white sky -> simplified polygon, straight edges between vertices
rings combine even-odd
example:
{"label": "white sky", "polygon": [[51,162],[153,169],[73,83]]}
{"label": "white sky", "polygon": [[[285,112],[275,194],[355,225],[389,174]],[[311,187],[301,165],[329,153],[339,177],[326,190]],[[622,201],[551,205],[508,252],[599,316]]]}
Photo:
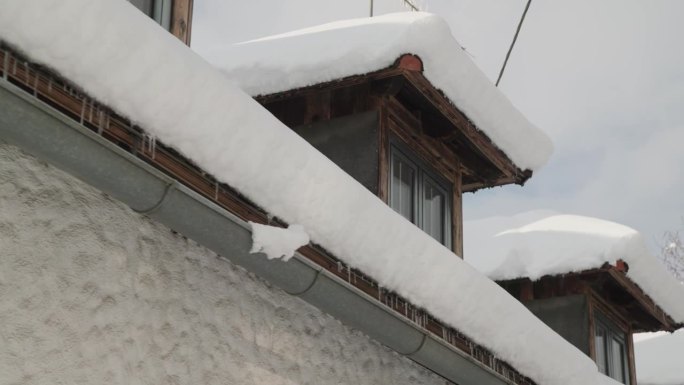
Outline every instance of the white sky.
{"label": "white sky", "polygon": [[[467,195],[464,208],[466,219],[512,214],[533,209],[549,209],[569,213],[594,216],[622,223],[642,231],[654,246],[665,230],[681,228],[684,211],[684,25],[680,19],[684,12],[684,1],[672,0],[533,0],[524,25],[500,86],[502,90],[527,117],[551,136],[556,148],[551,161],[522,188],[515,186],[498,188]],[[192,46],[200,52],[213,46],[247,40],[339,19],[369,16],[370,0],[253,0],[249,1],[195,0]],[[526,0],[420,0],[414,2],[423,9],[440,15],[448,21],[455,36],[489,77],[495,80]],[[375,14],[405,10],[400,0],[375,0]]]}

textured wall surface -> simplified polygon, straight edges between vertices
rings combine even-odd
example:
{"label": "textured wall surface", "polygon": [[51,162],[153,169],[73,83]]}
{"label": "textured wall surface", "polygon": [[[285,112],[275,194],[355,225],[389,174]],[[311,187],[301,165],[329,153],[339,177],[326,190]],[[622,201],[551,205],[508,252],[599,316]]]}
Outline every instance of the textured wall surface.
{"label": "textured wall surface", "polygon": [[0,142],[0,384],[382,384],[445,384],[445,380],[350,329],[313,307],[276,289],[240,268],[219,259],[212,252],[135,213],[78,180]]}

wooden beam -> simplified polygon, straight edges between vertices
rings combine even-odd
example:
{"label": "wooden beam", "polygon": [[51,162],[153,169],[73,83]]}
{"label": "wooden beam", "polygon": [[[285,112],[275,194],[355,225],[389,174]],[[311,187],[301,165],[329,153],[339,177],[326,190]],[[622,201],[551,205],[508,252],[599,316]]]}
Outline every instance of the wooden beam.
{"label": "wooden beam", "polygon": [[462,182],[462,177],[460,163],[460,161],[456,168],[456,172],[452,180],[453,185],[452,216],[452,244],[454,252],[463,259],[464,258],[463,227],[462,192],[461,188]]}
{"label": "wooden beam", "polygon": [[633,297],[641,304],[642,308],[662,325],[662,329],[671,332],[675,330],[676,323],[648,296],[633,282],[624,275],[625,274],[612,267],[607,269],[608,274]]}
{"label": "wooden beam", "polygon": [[463,131],[466,136],[477,149],[484,155],[504,174],[508,176],[514,176],[521,173],[515,164],[484,134],[438,90],[419,72],[405,71],[404,74],[411,84],[423,94],[433,105],[438,110],[446,117],[453,122],[454,125]]}
{"label": "wooden beam", "polygon": [[384,202],[389,205],[389,174],[390,170],[389,159],[389,133],[388,110],[386,99],[388,97],[384,97],[378,101],[379,109],[378,143],[378,197]]}
{"label": "wooden beam", "polygon": [[174,0],[172,8],[171,33],[187,45],[190,46],[193,9],[193,0]]}

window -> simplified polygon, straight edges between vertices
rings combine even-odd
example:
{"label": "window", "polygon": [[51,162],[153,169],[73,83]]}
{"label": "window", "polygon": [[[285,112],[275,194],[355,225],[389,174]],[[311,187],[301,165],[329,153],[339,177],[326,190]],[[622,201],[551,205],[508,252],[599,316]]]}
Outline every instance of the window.
{"label": "window", "polygon": [[163,27],[168,30],[170,29],[172,0],[127,0],[147,15],[152,18]]}
{"label": "window", "polygon": [[595,343],[596,361],[599,371],[616,380],[624,384],[629,384],[629,373],[627,361],[626,334],[613,323],[603,316],[597,315],[595,321]]}
{"label": "window", "polygon": [[451,248],[451,218],[449,214],[450,206],[449,201],[450,191],[449,184],[445,182],[430,168],[414,156],[409,156],[410,152],[406,151],[397,144],[391,144],[390,149],[390,205],[394,210],[419,227],[428,234],[446,246]]}

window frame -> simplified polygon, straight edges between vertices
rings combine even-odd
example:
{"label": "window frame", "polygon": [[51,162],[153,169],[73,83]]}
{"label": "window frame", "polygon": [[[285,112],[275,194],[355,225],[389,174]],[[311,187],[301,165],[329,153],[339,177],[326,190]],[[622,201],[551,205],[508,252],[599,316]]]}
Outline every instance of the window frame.
{"label": "window frame", "polygon": [[[412,190],[412,209],[413,223],[425,232],[424,213],[424,198],[426,181],[440,192],[444,197],[442,216],[442,236],[443,240],[442,244],[449,249],[453,249],[453,216],[452,209],[453,185],[450,183],[425,161],[416,154],[405,144],[394,138],[390,138],[389,149],[388,205],[394,209],[393,202],[393,185],[395,166],[395,160],[397,157],[403,162],[407,164],[414,169],[414,184]],[[439,240],[428,234],[438,241]]]}
{"label": "window frame", "polygon": [[631,381],[631,373],[629,355],[628,333],[611,320],[606,315],[595,309],[594,318],[594,334],[593,332],[595,357],[598,367],[598,340],[597,336],[600,330],[604,331],[603,349],[605,364],[605,375],[619,382],[620,380],[615,377],[617,369],[613,366],[614,362],[615,354],[621,354],[614,352],[612,341],[617,341],[622,347],[622,354],[620,358],[622,362],[622,375],[624,379],[623,384],[630,385]]}

